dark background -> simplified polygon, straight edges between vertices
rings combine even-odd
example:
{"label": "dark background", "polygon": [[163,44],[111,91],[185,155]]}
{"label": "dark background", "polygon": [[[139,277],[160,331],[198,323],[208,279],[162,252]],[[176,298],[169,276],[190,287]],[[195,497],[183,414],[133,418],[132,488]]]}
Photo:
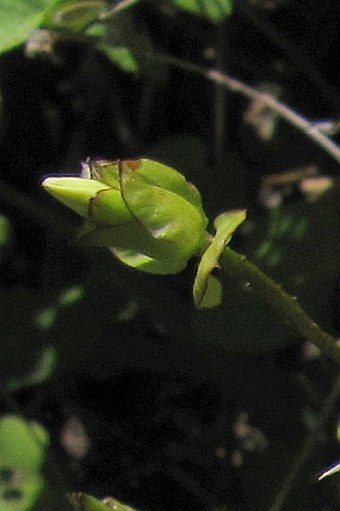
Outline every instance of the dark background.
{"label": "dark background", "polygon": [[[334,388],[337,371],[334,363],[322,358],[236,283],[226,281],[226,305],[220,312],[198,313],[192,309],[190,290],[196,262],[176,277],[143,275],[123,267],[102,249],[80,249],[71,241],[80,220],[45,195],[38,185],[46,174],[79,172],[79,163],[88,157],[117,158],[149,156],[174,165],[199,187],[210,217],[230,208],[247,207],[250,227],[236,237],[234,246],[252,258],[265,240],[275,245],[281,261],[274,267],[258,258],[260,264],[299,297],[310,313],[335,335],[339,329],[338,263],[339,213],[337,184],[329,196],[311,204],[299,189],[300,179],[313,165],[321,175],[332,176],[337,183],[338,165],[295,128],[245,99],[219,87],[200,76],[164,63],[148,63],[139,76],[125,73],[87,39],[60,37],[49,55],[27,56],[23,47],[0,57],[2,112],[0,151],[0,210],[11,223],[11,241],[0,250],[1,331],[4,338],[1,359],[2,380],[23,382],[23,375],[33,369],[48,346],[54,348],[58,361],[53,376],[38,385],[19,383],[13,397],[28,417],[38,419],[52,434],[51,454],[60,474],[48,474],[52,485],[89,492],[100,497],[111,495],[145,510],[273,511],[334,510],[339,508],[339,478],[316,482],[317,473],[338,458],[339,448],[337,433],[339,398]],[[203,66],[217,68],[256,87],[265,88],[312,121],[327,119],[337,121],[340,113],[339,72],[340,4],[335,0],[244,0],[236,1],[233,15],[219,26],[161,3],[144,1],[129,11],[137,32],[146,34],[158,52]],[[297,179],[282,181],[275,191],[281,198],[278,215],[265,208],[259,197],[263,175],[299,171]],[[69,306],[61,306],[60,295],[74,286],[82,296]],[[52,309],[56,318],[46,327],[38,329],[34,318]],[[310,227],[299,244],[291,234],[303,218]],[[273,505],[290,475],[289,491],[282,505]],[[309,285],[295,289],[290,276],[305,275]],[[65,439],[70,423],[78,427],[69,444]],[[83,450],[77,455],[75,437],[79,437]],[[287,232],[280,228],[287,217],[291,223]],[[334,399],[325,413],[327,399]]]}

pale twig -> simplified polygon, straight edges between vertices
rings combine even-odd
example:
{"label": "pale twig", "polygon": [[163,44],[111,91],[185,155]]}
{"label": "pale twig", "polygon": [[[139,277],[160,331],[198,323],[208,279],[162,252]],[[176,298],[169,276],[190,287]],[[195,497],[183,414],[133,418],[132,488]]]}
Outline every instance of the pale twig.
{"label": "pale twig", "polygon": [[317,422],[316,426],[306,440],[301,451],[294,462],[278,493],[277,494],[273,503],[270,507],[268,511],[281,511],[285,504],[297,479],[301,473],[304,467],[306,467],[306,471],[309,471],[307,465],[314,452],[319,440],[320,436],[338,401],[340,393],[340,374],[339,372],[332,386],[332,390],[326,399]]}
{"label": "pale twig", "polygon": [[235,93],[240,94],[252,100],[260,101],[287,122],[302,132],[312,140],[336,161],[340,164],[340,147],[319,129],[317,124],[311,122],[295,111],[268,93],[256,89],[235,78],[231,77],[224,72],[221,72],[215,69],[211,69],[200,66],[173,56],[161,54],[152,54],[153,58],[196,75],[202,76],[216,84],[219,84],[224,87]]}

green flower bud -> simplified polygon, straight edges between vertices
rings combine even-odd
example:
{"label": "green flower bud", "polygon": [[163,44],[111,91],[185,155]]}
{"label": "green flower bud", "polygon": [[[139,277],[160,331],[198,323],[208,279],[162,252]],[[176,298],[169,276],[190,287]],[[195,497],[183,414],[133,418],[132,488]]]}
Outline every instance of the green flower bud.
{"label": "green flower bud", "polygon": [[122,161],[97,161],[84,163],[81,177],[59,177],[45,179],[42,184],[47,191],[61,202],[82,216],[87,222],[78,239],[84,243],[109,247],[120,260],[129,266],[153,273],[177,273],[184,269],[190,258],[201,253],[206,245],[206,235],[205,230],[208,222],[203,209],[200,195],[197,189],[191,184],[177,171],[165,165],[151,160],[143,159]]}

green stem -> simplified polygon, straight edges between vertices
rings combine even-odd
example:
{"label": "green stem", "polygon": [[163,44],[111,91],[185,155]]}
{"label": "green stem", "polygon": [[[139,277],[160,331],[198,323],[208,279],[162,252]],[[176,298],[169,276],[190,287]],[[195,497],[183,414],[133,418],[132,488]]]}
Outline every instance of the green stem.
{"label": "green stem", "polygon": [[246,282],[252,290],[264,300],[281,317],[295,327],[298,332],[305,338],[314,343],[322,352],[330,357],[340,364],[340,345],[335,338],[320,328],[310,317],[304,310],[298,302],[296,298],[290,295],[276,282],[257,267],[244,256],[236,252],[227,246],[224,251],[220,262],[223,269],[230,277]]}

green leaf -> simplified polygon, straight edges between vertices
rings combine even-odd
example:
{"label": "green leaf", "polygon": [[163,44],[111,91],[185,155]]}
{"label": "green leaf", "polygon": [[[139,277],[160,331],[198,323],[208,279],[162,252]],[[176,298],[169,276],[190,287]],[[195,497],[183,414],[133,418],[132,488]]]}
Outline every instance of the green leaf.
{"label": "green leaf", "polygon": [[277,281],[282,283],[287,291],[298,298],[301,304],[312,317],[326,329],[334,330],[334,318],[330,304],[334,291],[337,287],[339,271],[340,221],[340,205],[338,193],[334,190],[324,195],[320,200],[310,203],[297,203],[286,205],[270,210],[267,217],[258,223],[252,234],[253,246],[247,248],[247,255],[251,254],[256,263]]}
{"label": "green leaf", "polygon": [[[218,267],[218,262],[225,247],[229,242],[233,233],[244,221],[246,217],[245,209],[232,211],[226,212],[217,217],[214,223],[216,234],[211,243],[202,256],[198,268],[193,288],[193,296],[196,307],[205,307],[207,302],[209,305],[211,301],[204,298],[208,290],[209,279],[214,268]],[[216,298],[217,293],[214,293]]]}
{"label": "green leaf", "polygon": [[53,29],[57,28],[77,32],[83,31],[87,26],[96,21],[104,10],[106,3],[104,0],[58,0],[47,13],[43,21],[46,26]]}
{"label": "green leaf", "polygon": [[33,30],[37,28],[41,23],[47,10],[55,3],[55,0],[0,0],[0,53],[10,50],[24,43],[27,39]]}
{"label": "green leaf", "polygon": [[0,354],[0,381],[3,386],[10,382],[20,387],[20,382],[24,382],[31,378],[40,366],[43,354],[49,347],[49,343],[46,338],[46,333],[41,330],[37,324],[36,319],[41,310],[47,307],[47,303],[46,298],[40,293],[35,293],[27,290],[19,289],[14,289],[7,292],[2,291],[0,295],[0,329],[1,333]]}
{"label": "green leaf", "polygon": [[51,377],[54,372],[56,368],[57,362],[57,354],[55,349],[51,346],[47,346],[41,354],[40,359],[37,365],[31,373],[22,377],[21,379],[14,379],[7,384],[7,388],[12,391],[35,385],[41,384]]}
{"label": "green leaf", "polygon": [[137,511],[132,508],[123,504],[119,501],[110,497],[105,499],[101,501],[87,494],[83,493],[74,493],[68,495],[69,501],[74,506],[75,511]]}
{"label": "green leaf", "polygon": [[26,421],[16,416],[9,415],[4,417],[0,420],[0,467],[19,467],[26,470],[39,470],[44,462],[45,456],[45,448],[48,443],[48,436],[46,432],[40,425],[36,424],[31,425]]}
{"label": "green leaf", "polygon": [[48,442],[48,434],[39,424],[30,424],[17,416],[4,416],[0,421],[0,476],[0,507],[1,511],[25,511],[30,509],[39,496],[44,486],[44,480],[40,474],[40,470],[45,459],[45,453]]}
{"label": "green leaf", "polygon": [[107,44],[99,44],[98,49],[102,51],[108,58],[124,71],[130,73],[138,73],[140,70],[140,66],[136,57],[133,52],[129,48],[125,47],[114,47]]}
{"label": "green leaf", "polygon": [[[156,49],[152,38],[145,27],[143,28],[137,23],[132,10],[126,9],[124,10],[112,11],[112,15],[103,20],[103,33],[99,39],[96,47],[103,52],[113,63],[119,66],[122,70],[139,75],[151,80],[156,84],[162,84],[166,82],[168,78],[168,65],[158,58],[156,54]],[[95,26],[94,36],[98,31],[98,27]],[[89,35],[93,34],[93,30],[86,31]]]}
{"label": "green leaf", "polygon": [[84,295],[84,290],[83,286],[76,285],[66,289],[66,290],[62,292],[58,299],[58,305],[63,307],[67,307],[76,303],[82,299]]}
{"label": "green leaf", "polygon": [[2,215],[0,215],[0,247],[2,248],[8,244],[9,243],[12,231],[11,224],[10,220],[6,217]]}
{"label": "green leaf", "polygon": [[213,22],[217,23],[223,21],[227,17],[231,15],[232,11],[232,0],[172,0],[173,4],[177,7],[181,9],[192,13],[199,16],[204,17],[208,19]]}

